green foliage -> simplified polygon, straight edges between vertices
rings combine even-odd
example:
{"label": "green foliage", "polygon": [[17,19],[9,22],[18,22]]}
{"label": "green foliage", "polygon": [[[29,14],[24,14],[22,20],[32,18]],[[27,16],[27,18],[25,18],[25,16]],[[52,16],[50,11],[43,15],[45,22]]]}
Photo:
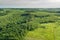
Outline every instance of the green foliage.
{"label": "green foliage", "polygon": [[[43,40],[47,40],[48,39],[51,40],[50,38],[50,35],[51,35],[51,37],[53,37],[53,35],[50,34],[50,32],[49,32],[52,27],[56,28],[56,27],[54,27],[54,26],[50,27],[49,25],[53,25],[48,23],[57,23],[60,22],[60,18],[59,18],[60,16],[55,13],[51,13],[46,11],[45,12],[37,9],[19,9],[17,8],[17,9],[14,9],[12,8],[13,9],[3,8],[3,9],[2,8],[0,9],[0,40],[26,40],[24,39],[26,37],[26,35],[31,37],[30,35],[32,34],[30,32],[34,32],[34,33],[33,33],[34,35],[33,36],[36,35],[36,34],[34,34],[35,32],[38,32],[37,34],[38,34],[37,36],[39,35],[39,32],[40,32],[40,35],[43,34],[43,36],[47,36],[47,39],[46,38],[43,38]],[[28,31],[30,35],[28,35]],[[44,32],[46,35],[44,35]],[[51,39],[54,40],[54,38]],[[45,25],[44,27],[43,25]],[[39,31],[37,31],[38,29]],[[47,36],[48,34],[49,36]],[[39,36],[40,38],[41,36]],[[47,24],[47,25],[44,24]],[[51,32],[51,33],[54,34]],[[48,26],[46,27],[46,26]],[[47,29],[47,28],[49,28]],[[45,31],[45,30],[47,30]],[[60,26],[60,25],[59,26]],[[37,30],[36,29],[37,29]],[[35,31],[36,30],[36,31]]]}

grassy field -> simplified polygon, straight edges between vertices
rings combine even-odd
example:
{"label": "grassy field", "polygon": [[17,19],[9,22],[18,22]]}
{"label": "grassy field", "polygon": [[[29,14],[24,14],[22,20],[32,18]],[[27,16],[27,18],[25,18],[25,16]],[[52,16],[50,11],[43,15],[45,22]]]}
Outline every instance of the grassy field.
{"label": "grassy field", "polygon": [[[0,40],[60,40],[60,15],[59,11],[60,10],[56,9],[53,10],[53,9],[48,10],[46,9],[40,10],[42,9],[26,9],[22,8],[24,9],[20,9],[16,8],[18,9],[14,8],[15,9],[11,8],[10,9],[8,8],[2,8],[4,9],[0,9]],[[58,10],[58,11],[53,11],[56,10]],[[45,10],[45,11],[44,12],[44,10]]]}
{"label": "grassy field", "polygon": [[[38,24],[39,25],[36,25],[40,27],[38,28],[33,31],[29,31],[25,38],[27,40],[60,40],[60,22],[59,24],[60,20],[57,20],[57,21],[52,23],[48,23]],[[58,17],[59,19],[60,19],[60,17]],[[53,17],[52,18],[53,20]],[[46,18],[46,20],[47,20],[47,19]]]}
{"label": "grassy field", "polygon": [[[47,28],[43,29],[45,28],[40,28],[33,30],[35,31],[30,31],[26,36],[26,40],[60,40],[59,36],[60,34],[59,35],[60,31],[60,28],[59,30],[60,26],[58,24],[54,23],[50,23],[46,24],[41,24],[45,27]],[[56,29],[56,27],[57,27],[57,28]]]}

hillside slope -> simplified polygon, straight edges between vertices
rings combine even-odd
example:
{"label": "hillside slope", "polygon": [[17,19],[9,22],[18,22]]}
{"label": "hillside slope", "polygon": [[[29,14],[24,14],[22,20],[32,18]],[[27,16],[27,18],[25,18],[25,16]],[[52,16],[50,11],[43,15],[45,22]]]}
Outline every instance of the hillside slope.
{"label": "hillside slope", "polygon": [[60,34],[60,17],[59,13],[53,13],[41,11],[33,10],[29,9],[31,10],[27,10],[23,9],[24,10],[20,9],[0,9],[0,40],[60,40],[59,36],[60,38],[59,34],[60,36],[59,32]]}

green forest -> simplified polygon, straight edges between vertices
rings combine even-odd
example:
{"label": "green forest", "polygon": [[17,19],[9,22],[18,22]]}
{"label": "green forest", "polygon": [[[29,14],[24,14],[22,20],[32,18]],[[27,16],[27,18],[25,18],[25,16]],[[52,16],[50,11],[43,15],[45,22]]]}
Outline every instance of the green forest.
{"label": "green forest", "polygon": [[60,8],[0,8],[0,40],[60,40]]}

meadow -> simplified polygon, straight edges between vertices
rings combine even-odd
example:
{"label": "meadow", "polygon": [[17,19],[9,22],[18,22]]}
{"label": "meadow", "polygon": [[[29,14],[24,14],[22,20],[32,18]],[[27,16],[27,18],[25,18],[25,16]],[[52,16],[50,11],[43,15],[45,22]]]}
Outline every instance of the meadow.
{"label": "meadow", "polygon": [[60,9],[58,8],[45,8],[47,9],[41,8],[0,8],[0,40],[60,40]]}

